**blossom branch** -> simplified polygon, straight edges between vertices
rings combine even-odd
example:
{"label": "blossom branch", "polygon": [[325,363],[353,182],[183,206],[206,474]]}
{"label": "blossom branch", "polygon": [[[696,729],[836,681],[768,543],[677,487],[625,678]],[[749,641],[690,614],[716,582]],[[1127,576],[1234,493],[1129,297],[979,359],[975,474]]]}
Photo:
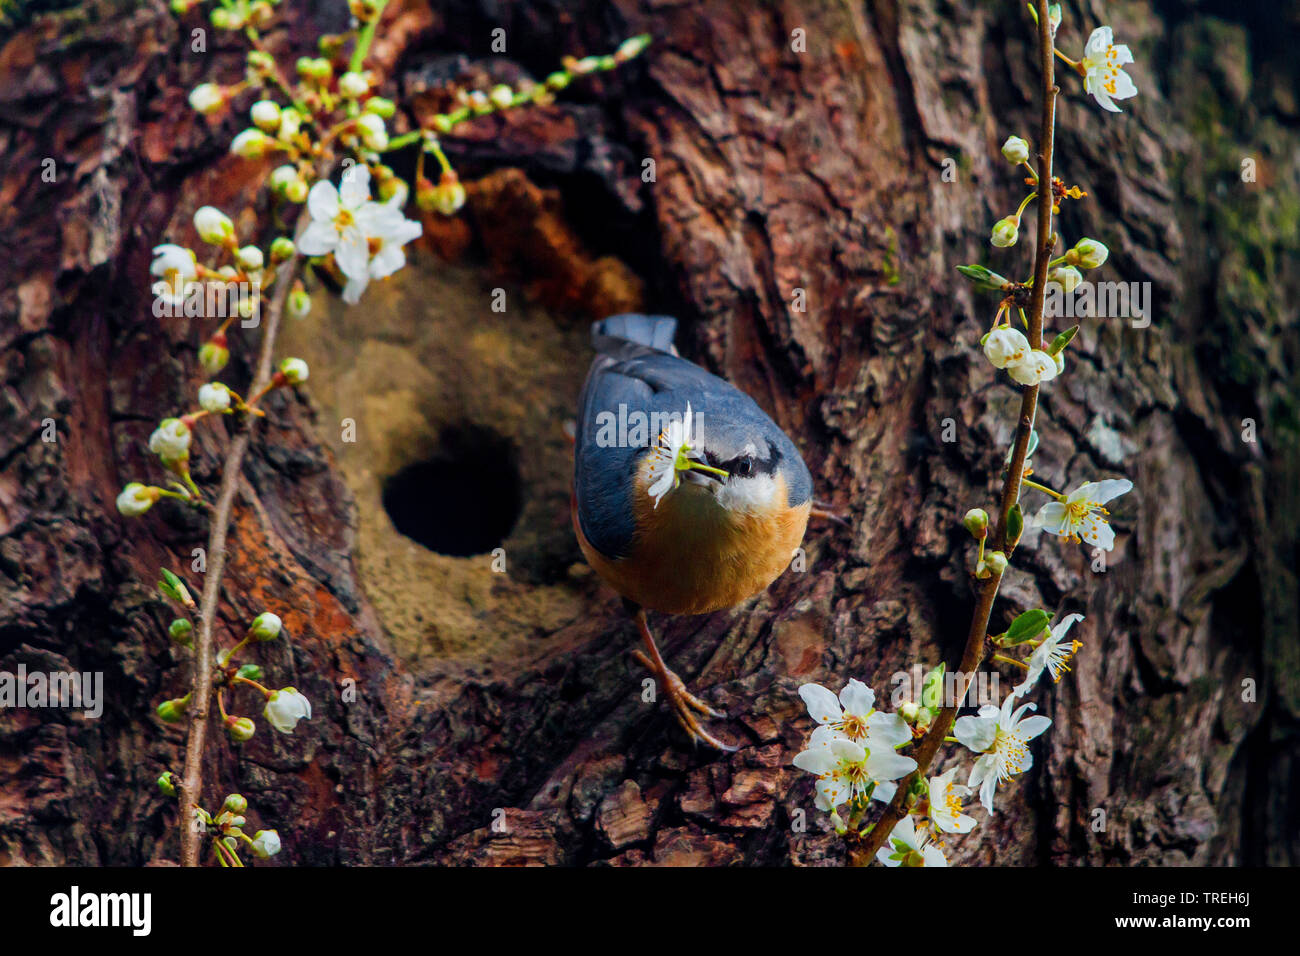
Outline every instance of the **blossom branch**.
{"label": "blossom branch", "polygon": [[[867,865],[885,844],[897,823],[905,816],[911,784],[923,778],[950,731],[964,701],[965,687],[952,702],[941,710],[913,754],[918,767],[902,781],[879,821],[861,838],[850,843],[850,861],[855,865]],[[1013,451],[1004,481],[997,525],[993,536],[994,550],[1009,555],[1018,542],[1007,537],[1012,513],[1018,502],[1036,414],[1039,385],[1024,387]],[[1054,81],[1054,41],[1048,0],[1036,0],[1042,86],[1042,102],[1039,161],[1040,182],[1051,183],[1053,174],[1055,98],[1059,90]],[[1053,198],[1049,190],[1038,197],[1038,223],[1034,276],[1028,317],[1028,337],[1031,349],[1041,349],[1047,272],[1056,238],[1052,231]],[[973,674],[985,660],[989,621],[1006,564],[993,564],[979,592],[958,673]]]}
{"label": "blossom branch", "polygon": [[[211,519],[207,551],[211,562],[205,575],[197,640],[194,647],[192,693],[185,765],[181,785],[182,805],[201,804],[203,783],[203,759],[213,678],[213,629],[225,564],[225,547],[233,503],[250,439],[253,418],[248,418],[230,444],[223,463],[221,485]],[[258,363],[250,393],[255,395],[271,382],[275,342],[288,294],[302,258],[296,250],[279,267],[274,294],[268,309]],[[199,865],[200,834],[185,814],[181,818],[181,866]],[[295,233],[300,234],[308,218],[305,209],[299,215]]]}

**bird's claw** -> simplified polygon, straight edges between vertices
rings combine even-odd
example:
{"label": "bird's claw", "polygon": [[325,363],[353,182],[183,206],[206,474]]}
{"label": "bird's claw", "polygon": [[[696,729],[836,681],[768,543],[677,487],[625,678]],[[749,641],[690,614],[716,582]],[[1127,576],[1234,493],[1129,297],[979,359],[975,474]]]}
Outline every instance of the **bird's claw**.
{"label": "bird's claw", "polygon": [[645,667],[660,678],[677,722],[693,741],[701,742],[721,752],[737,752],[738,747],[724,743],[704,729],[693,712],[716,718],[725,718],[725,713],[718,711],[690,692],[680,678],[670,670],[657,668],[648,655],[635,648],[632,653]]}

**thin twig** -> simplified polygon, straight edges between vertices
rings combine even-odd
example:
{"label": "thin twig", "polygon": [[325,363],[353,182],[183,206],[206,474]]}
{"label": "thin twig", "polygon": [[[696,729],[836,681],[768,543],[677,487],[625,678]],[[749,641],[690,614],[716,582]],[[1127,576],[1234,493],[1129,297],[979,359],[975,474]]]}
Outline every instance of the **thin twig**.
{"label": "thin twig", "polygon": [[[1052,232],[1052,193],[1055,95],[1053,43],[1047,0],[1037,0],[1042,82],[1042,105],[1039,160],[1040,183],[1046,187],[1039,190],[1034,279],[1028,316],[1028,340],[1032,349],[1041,349],[1046,278],[1055,238]],[[869,864],[905,813],[910,785],[925,775],[963,705],[966,688],[962,688],[953,703],[942,708],[913,754],[918,768],[900,782],[896,794],[869,833],[850,848],[850,859],[856,866]],[[1002,550],[1009,558],[1015,544],[1008,545],[1006,538],[1009,515],[1019,499],[1024,468],[1036,414],[1038,385],[1024,388],[1013,451],[1003,485],[997,525],[992,536],[992,550]],[[994,571],[982,583],[958,671],[958,675],[973,675],[985,660],[989,620],[1002,576]]]}
{"label": "thin twig", "polygon": [[[181,786],[180,805],[202,805],[203,764],[212,682],[213,629],[225,564],[228,527],[246,452],[250,443],[253,420],[251,415],[229,445],[222,467],[222,477],[217,502],[212,513],[207,549],[208,563],[202,594],[200,623],[194,649],[193,681],[185,764]],[[264,388],[271,379],[275,343],[285,303],[299,264],[297,251],[279,266],[273,298],[268,309],[258,363],[250,394]],[[181,866],[198,866],[200,833],[184,815],[181,820]],[[297,234],[305,221],[306,212],[299,212]]]}

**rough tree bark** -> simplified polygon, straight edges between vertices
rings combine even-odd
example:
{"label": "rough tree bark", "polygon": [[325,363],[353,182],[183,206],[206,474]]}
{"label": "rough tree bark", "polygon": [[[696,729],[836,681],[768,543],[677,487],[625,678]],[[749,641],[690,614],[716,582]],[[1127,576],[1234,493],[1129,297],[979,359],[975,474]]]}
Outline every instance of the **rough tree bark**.
{"label": "rough tree bark", "polygon": [[[521,617],[528,638],[479,657],[473,639],[450,652],[398,643],[356,555],[359,504],[327,439],[326,382],[270,400],[238,492],[219,627],[226,645],[259,609],[277,610],[293,638],[261,648],[268,669],[310,696],[316,715],[291,738],[260,733],[238,756],[216,735],[209,793],[244,792],[257,824],[281,830],[285,863],[835,863],[844,852],[811,811],[810,782],[789,765],[810,726],[794,690],[802,681],[861,677],[888,694],[893,673],[957,654],[972,600],[969,541],[957,517],[992,498],[1018,395],[974,353],[991,306],[958,280],[952,266],[988,257],[987,227],[1012,207],[1018,186],[996,149],[1007,133],[1034,130],[1033,31],[1020,3],[873,2],[402,2],[377,48],[397,92],[417,98],[446,75],[545,71],[564,52],[601,52],[641,30],[657,38],[644,64],[578,89],[545,114],[483,121],[452,152],[475,185],[466,222],[435,224],[415,271],[441,269],[432,249],[464,257],[459,274],[519,288],[556,313],[555,338],[570,343],[589,314],[639,304],[683,317],[683,350],[755,395],[803,448],[822,496],[853,516],[853,529],[813,528],[807,566],[732,613],[655,622],[672,667],[732,717],[717,727],[743,745],[734,756],[690,751],[662,710],[642,704],[630,626],[613,594],[574,567],[579,553],[545,503],[564,499],[563,475],[552,468],[530,485],[526,450],[519,541],[543,542],[528,579],[481,584],[491,614]],[[1300,14],[1271,7],[1267,24],[1231,3],[1068,3],[1060,46],[1076,54],[1092,24],[1110,22],[1138,54],[1139,97],[1107,118],[1063,80],[1057,171],[1091,195],[1063,212],[1065,235],[1092,234],[1112,249],[1107,278],[1152,282],[1151,327],[1086,319],[1066,376],[1042,390],[1036,471],[1055,486],[1120,472],[1137,485],[1114,515],[1119,538],[1105,574],[1091,572],[1089,554],[1051,539],[1020,548],[993,626],[1030,604],[1087,614],[1075,673],[1037,698],[1056,724],[1039,745],[1036,768],[954,852],[959,863],[1295,863],[1300,654],[1295,625],[1300,416],[1296,396],[1300,127],[1294,47]],[[208,201],[254,223],[256,171],[221,154],[239,119],[211,127],[184,105],[195,82],[239,75],[240,49],[212,34],[202,56],[161,2],[95,1],[30,17],[0,48],[0,669],[103,671],[107,704],[99,720],[55,710],[0,711],[0,863],[138,864],[177,858],[175,809],[152,781],[180,761],[180,736],[150,713],[189,680],[164,631],[169,615],[151,588],[159,565],[185,570],[206,533],[202,517],[120,519],[112,502],[122,483],[148,473],[147,432],[197,389],[197,322],[153,318],[145,278],[154,243],[189,235],[193,208]],[[343,6],[288,3],[274,43],[300,53],[318,31],[343,29]],[[195,478],[211,491],[226,435],[206,429],[194,447]],[[565,615],[530,624],[533,585],[564,594]],[[416,588],[404,609],[465,618],[466,608]],[[256,332],[238,338],[230,383],[246,384]],[[445,559],[464,578],[489,574],[485,558]],[[507,29],[507,54],[488,56],[492,27]]]}

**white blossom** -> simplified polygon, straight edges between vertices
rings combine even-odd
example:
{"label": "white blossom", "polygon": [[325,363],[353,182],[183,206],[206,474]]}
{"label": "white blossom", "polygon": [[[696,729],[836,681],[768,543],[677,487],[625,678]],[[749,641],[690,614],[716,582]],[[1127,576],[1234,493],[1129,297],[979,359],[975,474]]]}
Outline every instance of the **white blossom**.
{"label": "white blossom", "polygon": [[877,861],[888,867],[947,867],[948,863],[942,852],[934,842],[922,840],[923,832],[918,832],[913,818],[909,815],[900,819],[889,834],[888,845],[879,849],[876,857]]}
{"label": "white blossom", "polygon": [[1059,681],[1062,674],[1069,670],[1068,663],[1083,643],[1073,640],[1066,642],[1065,637],[1072,626],[1079,621],[1085,620],[1083,615],[1075,613],[1068,616],[1052,628],[1033,651],[1027,662],[1028,669],[1025,680],[1014,687],[1012,693],[1017,696],[1023,696],[1038,680],[1045,669],[1051,674],[1053,681]]}
{"label": "white blossom", "polygon": [[1033,349],[1021,361],[1006,365],[1007,372],[1020,384],[1028,386],[1037,385],[1054,379],[1059,372],[1055,359],[1045,351]]}
{"label": "white blossom", "polygon": [[1132,54],[1127,45],[1114,45],[1111,27],[1101,26],[1094,30],[1086,44],[1080,64],[1083,69],[1085,90],[1106,110],[1114,112],[1122,111],[1112,102],[1135,96],[1138,91],[1132,79],[1121,67],[1134,62]]}
{"label": "white blossom", "polygon": [[871,719],[881,718],[874,727],[869,727],[861,742],[848,739],[825,725],[816,727],[805,749],[794,757],[794,766],[816,775],[817,805],[824,810],[830,810],[845,802],[864,796],[870,789],[875,799],[890,800],[897,788],[893,781],[910,773],[917,765],[914,759],[896,753],[894,747],[911,739],[910,731],[898,715],[876,713]]}
{"label": "white blossom", "polygon": [[189,249],[173,244],[162,244],[153,248],[154,259],[150,270],[152,275],[160,277],[162,281],[153,284],[153,292],[170,305],[182,305],[191,281],[197,278],[197,267],[195,254]]}
{"label": "white blossom", "polygon": [[986,356],[995,367],[1000,369],[1023,362],[1028,356],[1031,350],[1028,340],[1021,332],[1009,326],[1002,326],[990,331],[984,342],[983,349]]}
{"label": "white blossom", "polygon": [[1053,721],[1043,716],[1022,717],[1025,711],[1037,709],[1034,703],[1025,703],[1018,709],[1013,709],[1018,697],[1014,692],[1007,696],[1000,708],[989,705],[981,707],[977,716],[960,717],[954,724],[953,735],[966,747],[980,755],[973,766],[967,785],[978,789],[981,803],[990,813],[994,811],[993,801],[997,785],[1029,769],[1033,762],[1027,743],[1045,731]]}
{"label": "white blossom", "polygon": [[1033,524],[1053,534],[1077,541],[1081,540],[1108,551],[1113,548],[1114,534],[1105,517],[1108,513],[1105,504],[1132,489],[1132,482],[1126,479],[1108,479],[1098,482],[1087,482],[1066,496],[1064,501],[1050,501],[1033,518]]}
{"label": "white blossom", "polygon": [[704,461],[702,454],[691,446],[692,410],[688,402],[684,417],[671,419],[661,433],[657,445],[650,451],[647,494],[653,499],[656,510],[661,498],[680,484],[680,472],[689,469],[691,461]]}
{"label": "white blossom", "polygon": [[264,716],[271,725],[283,733],[292,734],[298,720],[311,718],[311,707],[309,701],[300,693],[290,686],[284,689],[271,691],[264,709]]}
{"label": "white blossom", "polygon": [[954,767],[940,775],[929,778],[929,818],[934,827],[943,832],[959,834],[967,833],[975,827],[977,821],[972,817],[965,814],[962,799],[971,793],[970,787],[954,783],[953,779],[959,769]]}

